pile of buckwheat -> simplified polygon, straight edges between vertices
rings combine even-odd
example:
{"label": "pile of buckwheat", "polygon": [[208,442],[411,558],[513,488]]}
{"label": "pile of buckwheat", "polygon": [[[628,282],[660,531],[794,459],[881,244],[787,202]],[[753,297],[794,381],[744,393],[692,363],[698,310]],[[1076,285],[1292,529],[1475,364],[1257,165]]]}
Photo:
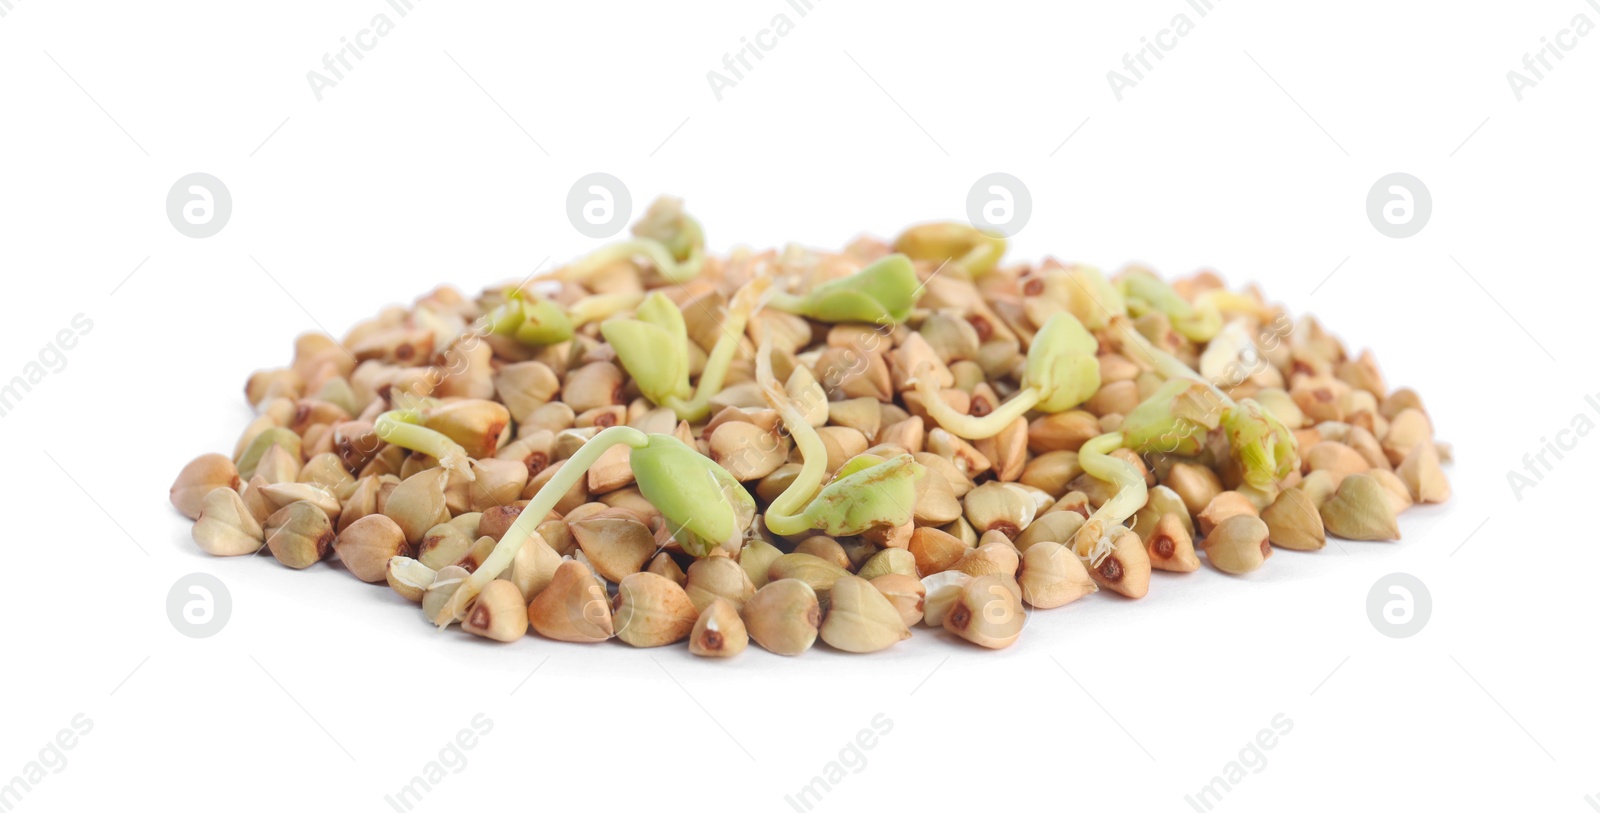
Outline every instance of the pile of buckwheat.
{"label": "pile of buckwheat", "polygon": [[1260,569],[1276,548],[1316,552],[1330,534],[1350,540],[1398,540],[1397,515],[1415,503],[1444,502],[1450,493],[1428,412],[1412,390],[1387,388],[1370,351],[1353,357],[1311,317],[1294,321],[1255,291],[1231,292],[1208,271],[1169,284],[1137,266],[1108,278],[1093,268],[1056,262],[1003,265],[1004,240],[959,223],[916,225],[890,244],[863,237],[835,254],[795,247],[708,257],[700,225],[665,198],[633,226],[633,236],[541,277],[491,287],[473,299],[444,287],[357,325],[340,342],[320,333],[299,336],[290,366],[253,373],[245,392],[258,413],[230,455],[204,454],[183,468],[170,492],[203,551],[222,556],[252,555],[265,545],[280,564],[300,570],[334,558],[353,575],[420,603],[427,621],[505,642],[533,633],[558,641],[688,646],[698,656],[731,657],[753,640],[776,654],[795,655],[821,641],[849,653],[878,651],[909,637],[919,623],[991,649],[1009,646],[1024,628],[1025,608],[1058,608],[1103,589],[1133,600],[1147,595],[1153,569],[1181,575],[1209,565],[1231,575]]}

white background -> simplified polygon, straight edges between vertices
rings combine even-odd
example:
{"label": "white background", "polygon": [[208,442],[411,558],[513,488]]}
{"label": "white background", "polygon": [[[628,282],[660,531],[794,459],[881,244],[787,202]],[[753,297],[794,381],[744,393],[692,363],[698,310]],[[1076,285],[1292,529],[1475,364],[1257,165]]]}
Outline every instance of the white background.
{"label": "white background", "polygon": [[[319,102],[305,75],[388,6],[380,0],[263,3],[15,1],[0,24],[0,264],[7,287],[0,380],[16,374],[79,312],[95,327],[1,423],[7,517],[0,782],[9,781],[79,712],[95,725],[16,809],[378,810],[480,712],[495,726],[416,809],[780,809],[880,713],[894,726],[816,809],[1180,809],[1280,713],[1294,725],[1218,810],[1586,809],[1585,794],[1600,795],[1594,619],[1596,439],[1583,439],[1538,486],[1514,497],[1506,474],[1574,418],[1600,386],[1593,359],[1598,36],[1588,36],[1518,102],[1504,75],[1591,5],[1575,0],[1472,6],[1442,3],[1289,4],[1224,0],[1203,19],[1184,3],[821,3],[803,19],[782,2],[543,4],[422,2]],[[984,173],[1008,171],[1029,184],[1034,208],[1012,257],[1056,255],[1113,269],[1135,258],[1173,275],[1209,266],[1329,325],[1354,347],[1374,347],[1391,382],[1419,388],[1456,456],[1452,503],[1406,514],[1401,543],[1333,543],[1316,555],[1281,551],[1250,578],[1160,574],[1139,603],[1102,594],[1035,618],[1016,647],[993,654],[929,633],[874,657],[815,650],[790,661],[752,648],[733,663],[695,661],[686,653],[525,640],[509,647],[429,630],[414,607],[333,567],[293,573],[265,557],[221,560],[199,553],[165,495],[173,474],[199,452],[229,449],[251,415],[239,392],[250,370],[287,362],[294,334],[321,326],[334,332],[445,280],[468,291],[592,249],[565,218],[568,186],[593,170],[625,179],[638,209],[660,192],[685,196],[716,250],[796,241],[828,247],[925,219],[964,217],[967,188]],[[215,238],[187,239],[167,222],[163,200],[176,178],[196,170],[219,176],[233,192],[233,219]],[[1368,187],[1396,170],[1421,177],[1433,194],[1432,222],[1409,240],[1380,236],[1364,213]],[[222,634],[197,642],[174,631],[163,602],[176,579],[200,570],[225,581],[235,609]],[[1406,641],[1379,636],[1364,607],[1372,583],[1397,570],[1423,579],[1435,605],[1427,628]],[[1182,11],[1196,28],[1118,102],[1105,75]],[[705,74],[783,11],[796,27],[718,102]]]}

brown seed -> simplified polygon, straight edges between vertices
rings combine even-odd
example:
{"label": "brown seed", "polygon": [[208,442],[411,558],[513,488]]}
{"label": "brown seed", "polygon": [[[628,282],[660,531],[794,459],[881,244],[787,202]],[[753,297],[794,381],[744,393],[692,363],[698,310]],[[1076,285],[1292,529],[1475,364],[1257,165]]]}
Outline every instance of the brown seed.
{"label": "brown seed", "polygon": [[427,589],[435,580],[436,572],[410,557],[398,556],[391,559],[385,566],[385,577],[388,584],[398,594],[411,602],[421,602]]}
{"label": "brown seed", "polygon": [[1451,486],[1442,470],[1438,451],[1433,441],[1424,441],[1414,444],[1397,469],[1397,473],[1406,486],[1413,500],[1422,503],[1439,503],[1448,500],[1451,494]]}
{"label": "brown seed", "polygon": [[238,493],[231,487],[218,487],[209,492],[202,501],[198,519],[192,528],[192,536],[197,545],[207,553],[220,556],[246,555],[256,552],[263,545],[264,529],[251,513]]}
{"label": "brown seed", "polygon": [[640,571],[657,549],[654,537],[646,526],[634,520],[611,517],[596,517],[567,523],[574,539],[600,575],[613,583],[620,583],[624,577]]}
{"label": "brown seed", "polygon": [[1174,464],[1163,483],[1181,498],[1190,514],[1199,515],[1223,489],[1221,481],[1212,470],[1204,466],[1186,463]]}
{"label": "brown seed", "polygon": [[1020,563],[1020,558],[1014,546],[997,542],[985,542],[966,552],[954,568],[975,577],[995,573],[1015,576]]}
{"label": "brown seed", "polygon": [[934,475],[925,475],[917,480],[915,486],[916,495],[913,510],[913,518],[916,523],[926,525],[943,525],[961,516],[963,509],[948,481],[945,477]]}
{"label": "brown seed", "polygon": [[888,573],[869,580],[873,587],[881,593],[898,612],[902,621],[908,628],[922,622],[923,616],[925,590],[920,580],[913,575],[898,573]]}
{"label": "brown seed", "polygon": [[783,552],[763,539],[753,538],[742,547],[737,561],[758,590],[769,582],[768,575],[771,565],[782,556]]}
{"label": "brown seed", "polygon": [[560,390],[560,380],[549,366],[537,361],[528,361],[503,365],[493,377],[493,383],[497,394],[515,420],[520,423],[534,410],[552,400]]}
{"label": "brown seed", "polygon": [[1046,542],[1068,544],[1085,522],[1085,515],[1072,511],[1052,511],[1037,518],[1015,540],[1015,548],[1023,554],[1034,545]]}
{"label": "brown seed", "polygon": [[497,579],[484,586],[475,599],[462,622],[463,629],[475,635],[503,642],[516,641],[526,635],[529,627],[529,614],[524,598],[516,586],[508,581]]}
{"label": "brown seed", "polygon": [[964,586],[959,596],[942,618],[944,628],[971,642],[990,649],[1002,649],[1014,643],[1025,625],[1026,619],[1021,602],[1021,589],[1012,577],[1002,574],[990,574],[973,579]]}
{"label": "brown seed", "polygon": [[951,459],[929,452],[918,452],[913,454],[914,460],[928,470],[928,476],[937,475],[946,481],[955,497],[959,499],[965,496],[974,486],[972,479],[964,473]]}
{"label": "brown seed", "polygon": [[827,403],[828,421],[835,425],[855,429],[867,437],[877,438],[881,426],[882,412],[880,403],[874,398],[856,398],[847,400]]}
{"label": "brown seed", "polygon": [[621,403],[621,392],[625,376],[616,365],[602,361],[596,361],[582,366],[568,373],[561,392],[562,401],[576,413],[599,407]]}
{"label": "brown seed", "polygon": [[669,645],[689,636],[699,614],[682,587],[667,578],[646,572],[635,572],[621,579],[614,602],[616,637],[633,646],[642,648]]}
{"label": "brown seed", "polygon": [[1270,543],[1290,550],[1313,551],[1322,549],[1326,543],[1326,536],[1318,505],[1306,491],[1299,489],[1289,489],[1280,494],[1273,504],[1261,513],[1261,518],[1268,526]]}
{"label": "brown seed", "polygon": [[1415,445],[1432,440],[1433,433],[1432,424],[1424,412],[1414,408],[1408,408],[1401,411],[1390,419],[1388,430],[1381,440],[1383,450],[1392,464],[1399,465]]}
{"label": "brown seed", "polygon": [[715,600],[722,599],[731,603],[738,610],[755,593],[756,587],[740,564],[725,556],[711,556],[695,560],[688,569],[686,580],[685,591],[696,611],[703,611]]}
{"label": "brown seed", "polygon": [[781,554],[769,567],[767,575],[769,582],[790,579],[804,581],[820,598],[825,598],[833,585],[842,576],[849,575],[848,571],[836,564],[808,554],[798,553]]}
{"label": "brown seed", "polygon": [[472,574],[484,565],[497,546],[496,541],[486,537],[480,537],[469,547],[465,555],[455,563]]}
{"label": "brown seed", "polygon": [[857,575],[871,581],[882,575],[896,574],[908,575],[914,578],[919,577],[915,557],[909,550],[900,548],[888,548],[875,553],[860,566]]}
{"label": "brown seed", "polygon": [[521,461],[490,459],[472,460],[470,466],[476,478],[465,486],[469,496],[467,511],[482,512],[497,507],[511,504],[518,499],[529,477],[527,468]]}
{"label": "brown seed", "polygon": [[1064,545],[1049,541],[1044,541],[1029,547],[1023,555],[1017,578],[1023,600],[1033,607],[1045,609],[1062,606],[1098,589],[1081,559],[1071,550]]}
{"label": "brown seed", "polygon": [[1208,536],[1220,523],[1233,516],[1242,515],[1257,516],[1259,512],[1253,503],[1245,496],[1235,491],[1225,491],[1218,494],[1196,515],[1197,525],[1202,535]]}
{"label": "brown seed", "polygon": [[746,648],[749,637],[744,623],[737,608],[725,599],[716,599],[702,610],[689,636],[689,651],[694,655],[706,657],[731,657],[740,653]]}
{"label": "brown seed", "polygon": [[535,533],[525,541],[514,557],[509,571],[501,577],[508,577],[519,590],[528,603],[549,585],[562,559],[543,539],[539,534]]}
{"label": "brown seed", "polygon": [[710,446],[710,457],[740,481],[758,480],[774,472],[790,455],[790,445],[786,438],[752,423],[740,421],[727,421],[706,436]]}
{"label": "brown seed", "polygon": [[308,502],[296,502],[279,509],[268,518],[265,524],[266,544],[280,563],[295,569],[306,568],[326,557],[336,536],[327,515],[322,509]]}
{"label": "brown seed", "polygon": [[1014,482],[1022,475],[1028,456],[1028,429],[1026,419],[1018,417],[994,436],[977,441],[974,447],[991,462],[996,478],[1003,482]]}
{"label": "brown seed", "polygon": [[832,588],[828,610],[820,625],[819,633],[823,640],[835,649],[856,653],[865,653],[879,651],[911,636],[910,630],[893,603],[871,583],[859,577],[847,574],[836,581]]}
{"label": "brown seed", "polygon": [[1084,472],[1078,462],[1078,452],[1062,450],[1044,453],[1033,458],[1025,467],[1019,478],[1020,482],[1040,489],[1058,499],[1066,493],[1068,483]]}
{"label": "brown seed", "polygon": [[926,437],[925,422],[919,417],[913,416],[884,425],[876,434],[876,442],[880,444],[891,444],[914,454],[924,450]]}
{"label": "brown seed", "polygon": [[260,476],[269,484],[296,483],[302,468],[300,459],[289,454],[282,446],[274,445],[266,451],[258,462],[253,476]]}
{"label": "brown seed", "polygon": [[1159,485],[1149,489],[1146,505],[1137,513],[1132,530],[1143,538],[1148,538],[1161,518],[1168,514],[1175,515],[1189,535],[1193,538],[1195,530],[1192,519],[1186,505],[1176,492],[1164,485]]}
{"label": "brown seed", "polygon": [[682,586],[687,584],[687,575],[667,551],[661,551],[652,558],[646,570],[674,581]]}
{"label": "brown seed", "polygon": [[450,519],[445,497],[447,471],[437,467],[414,474],[397,485],[382,506],[382,512],[395,522],[405,534],[408,542],[416,544],[429,529]]}
{"label": "brown seed", "polygon": [[481,512],[478,527],[474,536],[487,536],[499,540],[520,515],[527,501],[518,501],[506,505],[487,508]]}
{"label": "brown seed", "polygon": [[1305,452],[1303,464],[1306,471],[1328,471],[1337,483],[1348,475],[1368,471],[1371,467],[1370,463],[1358,452],[1345,444],[1332,441],[1324,441],[1315,445]]}
{"label": "brown seed", "polygon": [[1397,540],[1401,537],[1389,492],[1378,481],[1369,475],[1357,474],[1345,478],[1331,499],[1323,504],[1320,511],[1326,530],[1345,539],[1370,541]]}
{"label": "brown seed", "polygon": [[1408,487],[1398,475],[1387,469],[1374,469],[1366,473],[1381,484],[1389,496],[1391,507],[1397,515],[1415,504]]}
{"label": "brown seed", "polygon": [[169,490],[169,500],[181,513],[192,519],[199,519],[207,495],[215,488],[237,489],[241,482],[239,474],[232,461],[220,454],[204,454],[194,459],[182,469]]}
{"label": "brown seed", "polygon": [[740,612],[750,637],[763,647],[779,655],[798,655],[811,647],[817,637],[821,621],[821,610],[817,595],[810,585],[797,579],[777,579],[756,591]]}
{"label": "brown seed", "polygon": [[[988,472],[992,467],[991,461],[980,453],[971,444],[941,428],[935,428],[928,433],[926,445],[929,453],[942,458],[951,463],[962,478],[970,480]],[[956,482],[951,484],[956,487],[958,496],[966,493],[966,489],[961,487]]]}
{"label": "brown seed", "polygon": [[1331,473],[1323,471],[1306,475],[1296,489],[1305,493],[1310,500],[1318,509],[1332,497],[1338,486]]}
{"label": "brown seed", "polygon": [[852,569],[854,565],[842,545],[837,541],[830,537],[822,535],[816,535],[808,538],[797,544],[793,552],[812,555],[846,569]]}
{"label": "brown seed", "polygon": [[915,528],[907,548],[914,558],[918,572],[925,575],[931,575],[955,567],[970,547],[955,536],[935,528],[927,527]]}
{"label": "brown seed", "polygon": [[450,523],[442,523],[427,530],[417,547],[416,557],[422,564],[437,571],[446,566],[456,564],[466,557],[475,540],[458,526]]}
{"label": "brown seed", "polygon": [[333,549],[348,571],[363,581],[375,583],[386,579],[388,563],[394,557],[410,555],[410,547],[398,525],[384,515],[374,514],[360,519],[338,534]]}
{"label": "brown seed", "polygon": [[273,483],[262,486],[259,490],[271,508],[275,510],[294,502],[304,501],[315,505],[329,516],[330,521],[335,521],[339,518],[341,511],[339,500],[331,493],[321,487],[306,483],[286,482],[288,483]]}
{"label": "brown seed", "polygon": [[549,584],[531,602],[527,611],[530,624],[539,635],[554,640],[578,643],[592,643],[605,640],[613,635],[614,628],[610,602],[605,591],[588,567],[578,561],[566,560],[558,567]]}
{"label": "brown seed", "polygon": [[980,535],[992,530],[998,530],[1012,540],[1033,521],[1037,508],[1031,498],[1023,491],[1007,484],[991,481],[978,486],[968,493],[963,501],[966,518]]}
{"label": "brown seed", "polygon": [[1087,411],[1074,410],[1047,415],[1036,419],[1029,424],[1029,449],[1037,455],[1055,451],[1066,451],[1077,452],[1083,443],[1101,434],[1098,419]]}
{"label": "brown seed", "polygon": [[1217,569],[1230,574],[1239,575],[1259,568],[1272,554],[1269,538],[1270,532],[1267,524],[1254,515],[1235,515],[1226,519],[1207,535],[1202,546],[1208,559]]}
{"label": "brown seed", "polygon": [[1195,553],[1191,533],[1185,528],[1178,514],[1165,514],[1157,523],[1150,533],[1143,537],[1152,568],[1173,572],[1193,572],[1199,568],[1199,560]]}
{"label": "brown seed", "polygon": [[1099,586],[1135,599],[1144,597],[1148,591],[1151,563],[1149,556],[1137,534],[1125,529],[1113,530],[1114,535],[1111,552],[1097,564],[1090,566],[1090,576]]}

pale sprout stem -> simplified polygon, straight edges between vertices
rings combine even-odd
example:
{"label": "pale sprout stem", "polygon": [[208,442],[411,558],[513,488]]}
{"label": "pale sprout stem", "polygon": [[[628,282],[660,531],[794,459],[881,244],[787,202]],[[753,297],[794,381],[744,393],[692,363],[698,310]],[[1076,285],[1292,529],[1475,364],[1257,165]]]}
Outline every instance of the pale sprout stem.
{"label": "pale sprout stem", "polygon": [[701,263],[698,253],[682,264],[678,263],[667,248],[656,240],[645,238],[637,238],[603,247],[555,273],[556,278],[566,281],[582,281],[598,270],[613,263],[641,256],[647,259],[669,281],[684,282],[698,273]]}
{"label": "pale sprout stem", "polygon": [[987,415],[980,417],[963,414],[950,407],[939,395],[938,391],[926,377],[917,377],[915,381],[916,388],[930,417],[941,427],[960,437],[971,440],[989,438],[1004,430],[1015,419],[1024,415],[1040,401],[1042,397],[1038,387],[1027,387],[1019,391],[1009,400]]}
{"label": "pale sprout stem", "polygon": [[460,475],[468,481],[475,481],[475,475],[470,466],[471,457],[465,449],[445,435],[422,425],[423,417],[420,409],[392,410],[381,415],[374,424],[374,432],[382,441],[435,458],[443,468]]}
{"label": "pale sprout stem", "polygon": [[720,392],[751,314],[770,284],[770,278],[762,277],[747,282],[732,298],[721,326],[720,336],[706,362],[693,397],[688,402],[671,396],[664,405],[673,409],[680,419],[696,422],[708,416],[710,399]]}
{"label": "pale sprout stem", "polygon": [[636,449],[648,445],[648,437],[642,432],[629,426],[614,426],[603,430],[588,441],[563,463],[560,468],[524,508],[485,561],[461,585],[434,621],[441,628],[465,617],[466,611],[481,590],[509,567],[522,547],[534,534],[537,528],[560,500],[586,473],[602,454],[614,446],[624,444]]}
{"label": "pale sprout stem", "polygon": [[802,467],[785,491],[772,501],[764,515],[768,529],[779,536],[791,536],[809,530],[809,525],[798,517],[821,486],[826,476],[827,449],[820,436],[776,380],[772,368],[772,345],[769,331],[763,330],[757,353],[756,378],[766,400],[778,412],[801,454]]}
{"label": "pale sprout stem", "polygon": [[1091,515],[1076,536],[1075,552],[1096,566],[1113,549],[1109,534],[1113,528],[1119,527],[1147,503],[1148,493],[1144,478],[1133,465],[1109,454],[1123,446],[1124,439],[1122,433],[1110,433],[1091,439],[1079,449],[1079,463],[1084,471],[1097,478],[1112,483],[1118,487],[1118,492]]}

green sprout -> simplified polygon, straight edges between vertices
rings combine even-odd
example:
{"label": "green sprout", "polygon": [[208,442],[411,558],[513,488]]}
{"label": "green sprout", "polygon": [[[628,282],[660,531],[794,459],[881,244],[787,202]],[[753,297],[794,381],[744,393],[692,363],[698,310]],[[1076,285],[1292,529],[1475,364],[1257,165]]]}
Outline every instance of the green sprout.
{"label": "green sprout", "polygon": [[751,313],[756,309],[771,280],[759,277],[746,284],[732,297],[722,322],[719,338],[708,357],[697,386],[691,388],[689,381],[690,352],[686,326],[679,308],[658,291],[647,296],[636,310],[633,319],[610,319],[601,324],[601,333],[616,352],[619,361],[638,385],[642,394],[656,404],[672,409],[680,419],[698,423],[709,414],[711,398],[720,392]]}
{"label": "green sprout", "polygon": [[423,426],[427,415],[421,406],[413,408],[391,410],[380,415],[374,423],[374,432],[380,440],[436,459],[442,468],[469,481],[475,480],[475,475],[471,468],[471,456],[461,445],[439,431]]}
{"label": "green sprout", "polygon": [[556,278],[566,281],[582,281],[601,269],[617,262],[643,258],[669,281],[682,283],[696,276],[704,265],[704,231],[698,222],[682,210],[682,201],[669,198],[658,198],[640,221],[632,226],[634,239],[604,246],[555,273]]}
{"label": "green sprout", "polygon": [[901,525],[910,520],[910,509],[915,499],[915,483],[926,471],[907,453],[886,460],[874,455],[860,454],[840,468],[825,487],[827,450],[818,432],[812,427],[801,409],[777,382],[772,369],[772,345],[770,333],[764,330],[757,352],[756,379],[768,403],[778,411],[802,458],[801,468],[786,489],[770,503],[763,517],[769,531],[780,536],[795,536],[817,528],[837,537],[857,535],[874,528]]}
{"label": "green sprout", "polygon": [[1265,489],[1281,481],[1298,467],[1298,455],[1293,433],[1275,416],[1252,399],[1242,399],[1223,412],[1221,421],[1235,459],[1240,465],[1244,479],[1251,486]]}
{"label": "green sprout", "polygon": [[854,322],[888,325],[901,323],[908,317],[922,290],[911,261],[905,254],[893,254],[874,262],[852,275],[822,283],[803,295],[774,293],[768,303],[769,307],[829,323]]}
{"label": "green sprout", "polygon": [[1260,487],[1268,486],[1288,476],[1299,464],[1298,452],[1292,432],[1275,417],[1252,399],[1236,401],[1211,382],[1170,354],[1154,346],[1125,319],[1118,319],[1116,325],[1125,337],[1125,342],[1151,361],[1159,373],[1170,380],[1183,380],[1200,385],[1206,391],[1192,403],[1206,401],[1212,405],[1208,414],[1186,418],[1210,429],[1222,425],[1229,442],[1230,454],[1239,465],[1247,483]]}
{"label": "green sprout", "polygon": [[703,558],[719,547],[728,547],[739,540],[754,518],[757,506],[750,494],[724,468],[671,435],[650,434],[646,445],[630,451],[630,465],[642,496],[662,512],[669,532],[686,553]]}
{"label": "green sprout", "polygon": [[1223,309],[1265,316],[1264,309],[1252,299],[1223,289],[1210,290],[1200,295],[1193,304],[1183,298],[1164,281],[1146,269],[1134,268],[1124,272],[1118,281],[1118,290],[1125,297],[1129,314],[1136,317],[1149,312],[1160,312],[1167,316],[1177,332],[1192,341],[1203,343],[1211,340],[1220,332],[1224,324]]}
{"label": "green sprout", "polygon": [[494,309],[486,318],[489,333],[512,337],[524,344],[534,346],[545,346],[570,340],[575,326],[567,313],[559,304],[516,287],[507,293],[505,302]]}
{"label": "green sprout", "polygon": [[1083,444],[1079,451],[1079,464],[1087,474],[1116,485],[1119,490],[1090,516],[1073,538],[1075,554],[1097,567],[1113,549],[1112,529],[1121,527],[1147,503],[1148,492],[1143,475],[1130,463],[1109,454],[1125,445],[1123,433],[1111,433],[1099,436]]}
{"label": "green sprout", "polygon": [[660,434],[646,434],[629,426],[614,426],[602,430],[571,455],[523,509],[480,567],[464,580],[434,621],[441,628],[465,617],[468,608],[485,586],[505,571],[560,499],[577,483],[606,451],[618,445],[630,446],[629,462],[642,495],[660,511],[669,530],[686,552],[702,557],[717,547],[737,544],[755,514],[755,501],[726,470],[673,437]]}
{"label": "green sprout", "polygon": [[968,224],[957,222],[937,222],[917,225],[907,229],[894,241],[894,249],[914,260],[954,265],[963,268],[973,277],[984,275],[995,267],[1006,250],[1007,242],[1004,237],[982,231]]}
{"label": "green sprout", "polygon": [[1218,427],[1214,398],[1208,386],[1185,378],[1176,378],[1164,382],[1155,392],[1126,415],[1121,430],[1128,448],[1138,452],[1194,456],[1200,454],[1204,449],[1208,431]]}
{"label": "green sprout", "polygon": [[1101,386],[1097,356],[1098,342],[1072,314],[1063,312],[1051,317],[1035,335],[1028,351],[1020,390],[1010,399],[985,416],[977,417],[957,412],[940,398],[933,382],[926,375],[916,375],[915,384],[930,417],[946,430],[966,439],[983,439],[997,434],[1018,417],[1035,408],[1052,413],[1067,410],[1088,400]]}

